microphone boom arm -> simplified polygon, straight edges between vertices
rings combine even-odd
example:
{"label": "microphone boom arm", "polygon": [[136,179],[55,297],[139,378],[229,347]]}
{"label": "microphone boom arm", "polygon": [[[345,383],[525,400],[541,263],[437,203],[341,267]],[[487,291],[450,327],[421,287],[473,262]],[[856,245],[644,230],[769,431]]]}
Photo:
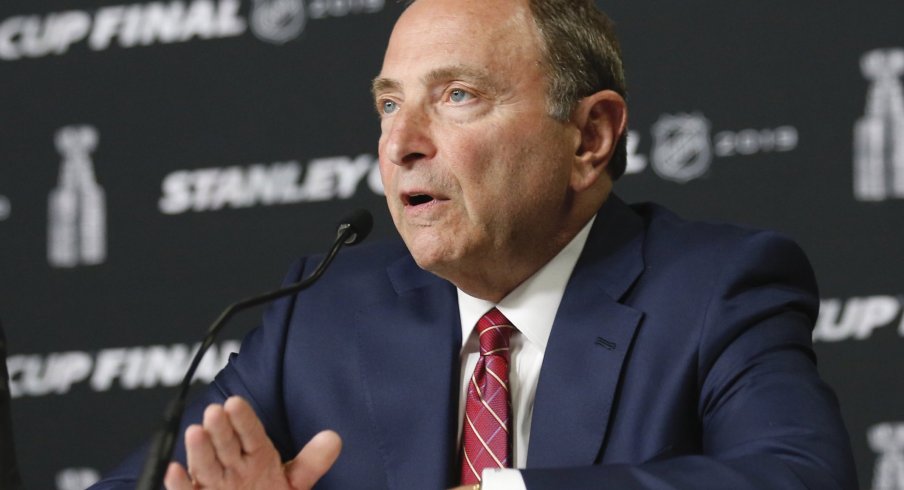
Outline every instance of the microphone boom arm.
{"label": "microphone boom arm", "polygon": [[359,243],[369,232],[369,224],[364,231],[344,223],[340,226],[337,237],[328,252],[310,275],[301,281],[276,290],[250,297],[232,304],[226,308],[210,326],[181,383],[178,396],[170,402],[164,414],[163,424],[153,437],[148,450],[147,458],[135,490],[159,490],[175,444],[181,419],[192,380],[201,360],[221,329],[234,314],[247,309],[303,290],[309,287],[321,277],[343,245]]}

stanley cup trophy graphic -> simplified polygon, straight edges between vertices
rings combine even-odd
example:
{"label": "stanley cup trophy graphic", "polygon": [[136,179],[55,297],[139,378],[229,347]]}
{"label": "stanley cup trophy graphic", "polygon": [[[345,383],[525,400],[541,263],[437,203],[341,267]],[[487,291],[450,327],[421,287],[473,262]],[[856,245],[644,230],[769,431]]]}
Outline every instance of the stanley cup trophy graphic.
{"label": "stanley cup trophy graphic", "polygon": [[881,423],[871,427],[867,434],[869,443],[872,449],[879,454],[875,465],[872,486],[872,490],[904,490],[904,423]]}
{"label": "stanley cup trophy graphic", "polygon": [[98,144],[98,133],[92,126],[65,126],[56,132],[55,144],[62,157],[57,187],[52,190],[49,197],[48,258],[50,265],[57,267],[75,267],[79,265],[101,264],[106,258],[106,221],[105,199],[103,189],[96,183],[90,154]]}
{"label": "stanley cup trophy graphic", "polygon": [[866,113],[855,125],[854,158],[855,162],[854,191],[857,199],[865,201],[880,201],[892,198],[904,198],[904,99],[900,77],[904,72],[904,49],[897,48],[870,51],[864,55],[861,61],[862,72],[872,83],[868,91]]}

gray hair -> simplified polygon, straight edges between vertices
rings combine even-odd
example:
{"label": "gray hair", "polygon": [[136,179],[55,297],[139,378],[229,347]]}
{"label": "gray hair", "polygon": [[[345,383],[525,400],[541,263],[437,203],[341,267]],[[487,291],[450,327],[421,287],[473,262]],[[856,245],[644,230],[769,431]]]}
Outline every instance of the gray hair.
{"label": "gray hair", "polygon": [[[530,10],[543,42],[545,67],[549,84],[547,95],[550,115],[560,121],[568,121],[580,99],[602,90],[612,90],[623,97],[627,97],[626,82],[619,44],[616,36],[613,22],[589,0],[529,0]],[[619,178],[624,172],[627,164],[626,131],[617,143],[615,152],[608,166],[608,171],[613,180]]]}
{"label": "gray hair", "polygon": [[[549,115],[560,121],[568,121],[580,99],[602,90],[612,90],[627,99],[626,82],[620,47],[613,23],[606,14],[597,8],[592,0],[529,0],[529,7],[542,41],[545,68],[549,85],[547,94]],[[607,169],[612,179],[616,180],[624,174],[627,164],[627,130],[619,139]],[[407,0],[405,5],[410,5],[417,0]]]}

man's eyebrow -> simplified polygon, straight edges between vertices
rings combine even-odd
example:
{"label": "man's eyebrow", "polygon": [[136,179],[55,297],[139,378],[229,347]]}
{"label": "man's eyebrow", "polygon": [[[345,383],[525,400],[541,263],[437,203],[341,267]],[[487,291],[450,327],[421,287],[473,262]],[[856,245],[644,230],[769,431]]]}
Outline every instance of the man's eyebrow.
{"label": "man's eyebrow", "polygon": [[444,81],[456,79],[462,79],[486,88],[495,88],[495,82],[491,76],[484,70],[461,65],[453,65],[455,66],[443,67],[431,71],[423,78],[423,82],[428,85]]}
{"label": "man's eyebrow", "polygon": [[372,95],[376,98],[380,94],[388,91],[399,90],[400,88],[400,83],[395,80],[381,77],[377,77],[373,79],[371,89]]}
{"label": "man's eyebrow", "polygon": [[[438,68],[427,73],[422,79],[422,83],[428,86],[436,83],[450,80],[461,79],[475,84],[490,91],[497,89],[497,84],[493,77],[484,70],[474,68],[461,65],[455,65],[453,66]],[[401,83],[393,79],[381,77],[376,77],[372,82],[371,90],[372,94],[375,98],[380,94],[390,91],[397,91],[401,90]]]}

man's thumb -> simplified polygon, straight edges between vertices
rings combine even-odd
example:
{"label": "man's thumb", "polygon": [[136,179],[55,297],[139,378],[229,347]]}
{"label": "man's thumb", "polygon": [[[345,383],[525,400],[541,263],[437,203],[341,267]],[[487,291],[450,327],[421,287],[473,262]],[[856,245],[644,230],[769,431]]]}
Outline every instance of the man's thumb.
{"label": "man's thumb", "polygon": [[338,457],[341,450],[342,443],[338,434],[328,430],[317,434],[305,445],[296,457],[285,466],[285,472],[287,479],[293,488],[299,490],[306,490],[312,488],[317,481],[330,469]]}

